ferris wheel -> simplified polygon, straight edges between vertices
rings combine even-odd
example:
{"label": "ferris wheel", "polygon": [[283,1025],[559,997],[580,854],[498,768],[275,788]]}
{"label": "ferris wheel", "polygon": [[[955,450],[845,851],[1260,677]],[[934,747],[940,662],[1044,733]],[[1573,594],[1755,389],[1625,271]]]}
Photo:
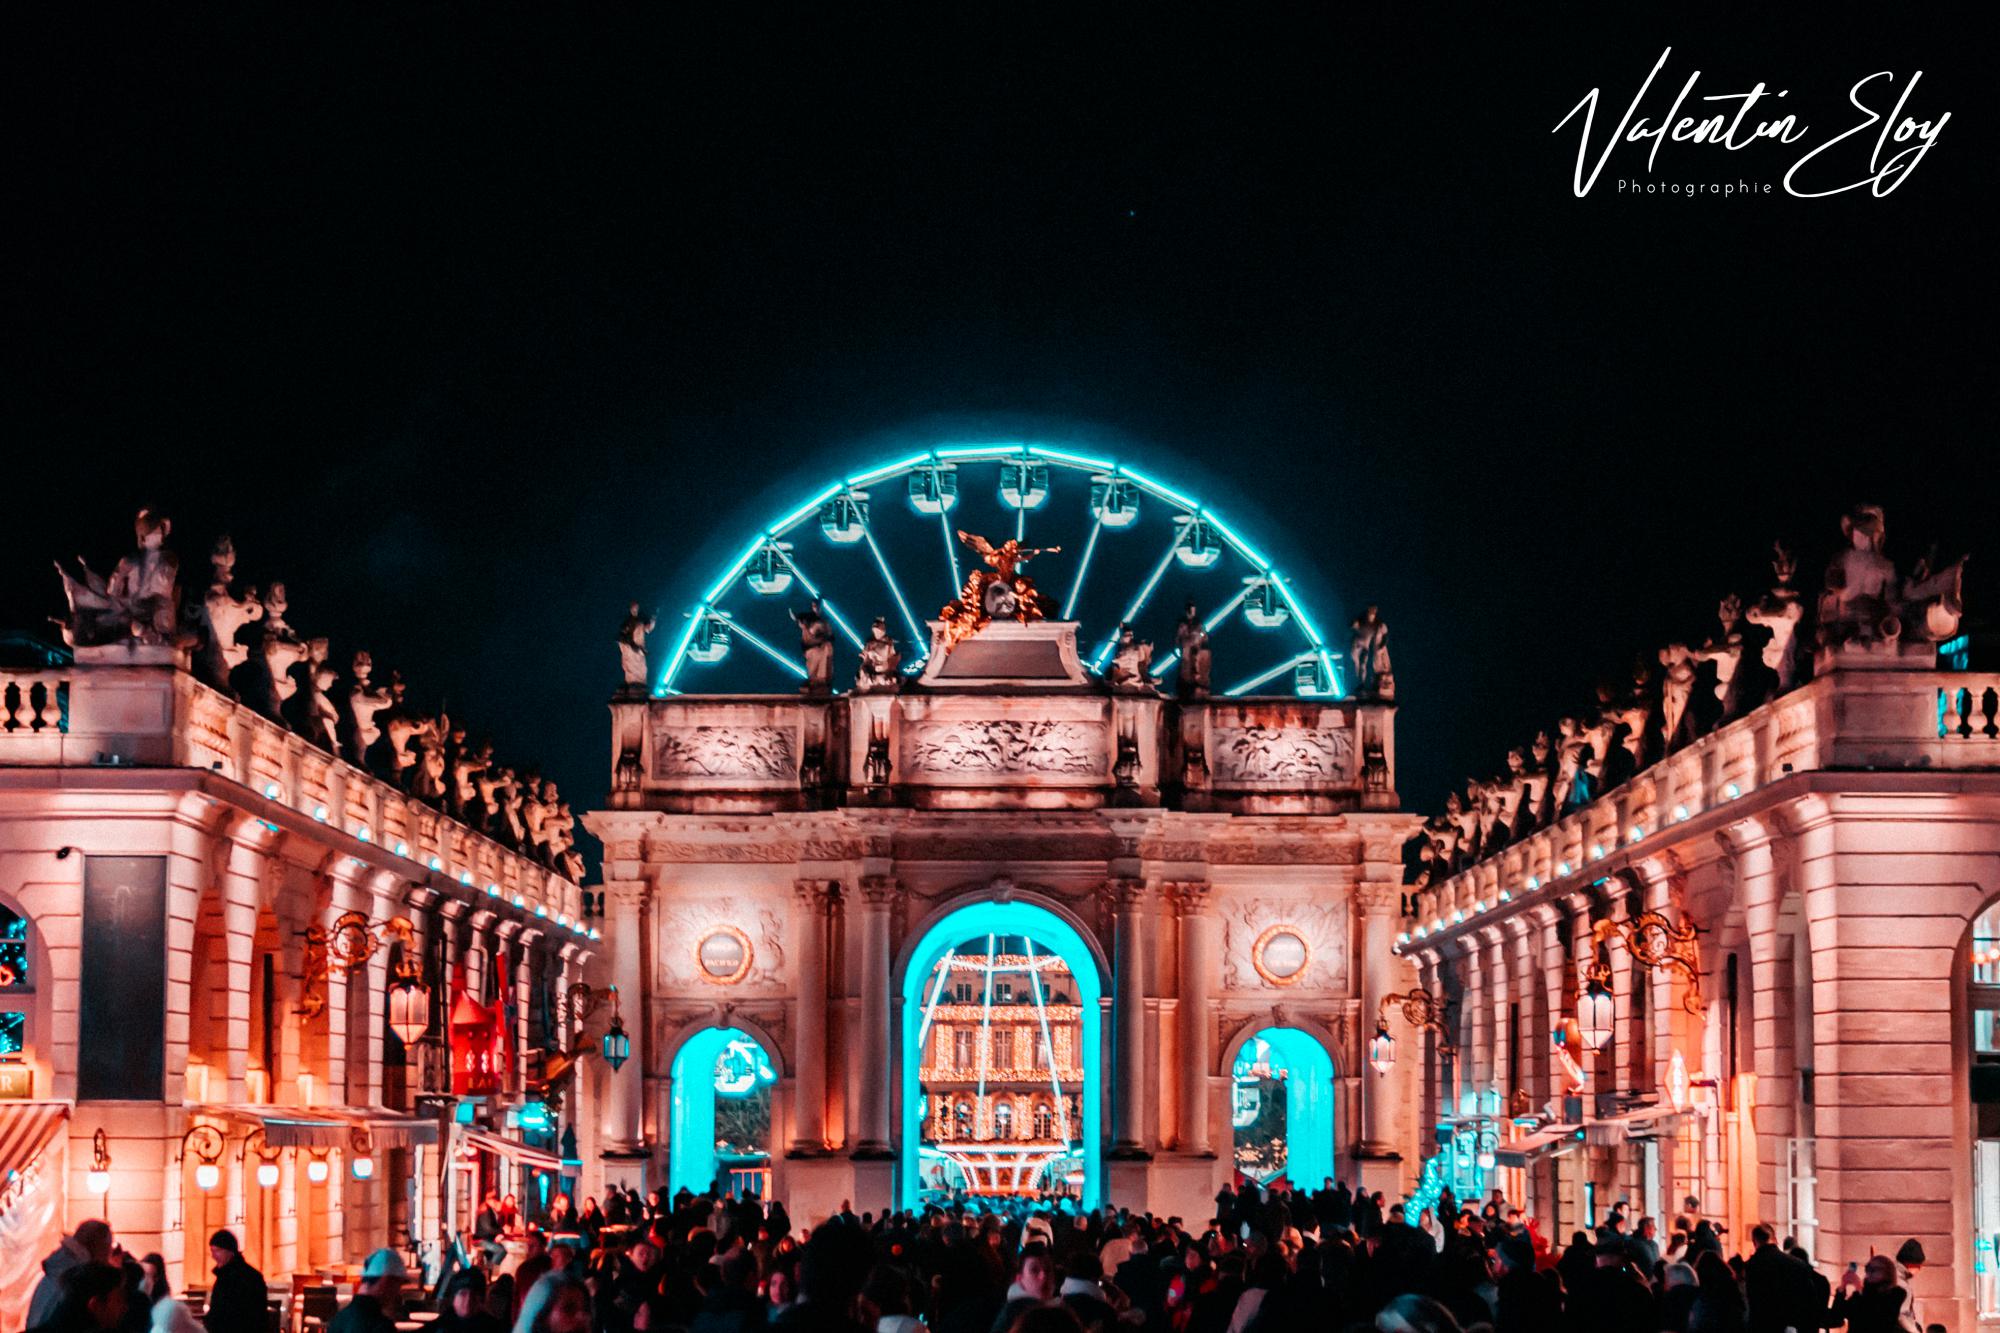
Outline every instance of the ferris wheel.
{"label": "ferris wheel", "polygon": [[959,591],[980,558],[959,541],[958,531],[1050,549],[1028,568],[1056,619],[1079,621],[1078,644],[1093,672],[1105,669],[1122,623],[1161,646],[1149,670],[1172,688],[1174,629],[1191,603],[1212,637],[1216,695],[1286,692],[1314,698],[1343,695],[1339,660],[1282,572],[1203,502],[1124,463],[1037,444],[998,443],[936,448],[833,481],[754,534],[685,615],[655,689],[656,695],[764,692],[794,688],[805,678],[792,611],[815,599],[848,659],[836,662],[835,682],[852,679],[854,658],[878,615],[903,648],[903,672],[919,673],[932,642],[927,624]]}

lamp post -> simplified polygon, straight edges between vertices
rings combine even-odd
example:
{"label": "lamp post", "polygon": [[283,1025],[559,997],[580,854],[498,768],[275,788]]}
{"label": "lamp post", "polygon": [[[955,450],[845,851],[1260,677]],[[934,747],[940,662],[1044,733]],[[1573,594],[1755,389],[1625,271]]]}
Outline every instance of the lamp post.
{"label": "lamp post", "polygon": [[214,1190],[219,1184],[221,1176],[219,1162],[225,1147],[225,1141],[220,1131],[211,1125],[199,1124],[187,1130],[182,1142],[182,1154],[183,1162],[191,1152],[196,1159],[195,1182],[198,1188],[205,1192]]}
{"label": "lamp post", "polygon": [[1406,1021],[1419,1030],[1429,1030],[1436,1034],[1439,1054],[1450,1055],[1454,1049],[1448,1035],[1448,1017],[1449,1003],[1420,988],[1414,988],[1406,993],[1384,995],[1380,1004],[1376,1034],[1368,1045],[1368,1060],[1378,1075],[1386,1075],[1395,1066],[1396,1044],[1388,1029],[1388,1018],[1393,1009],[1400,1008]]}

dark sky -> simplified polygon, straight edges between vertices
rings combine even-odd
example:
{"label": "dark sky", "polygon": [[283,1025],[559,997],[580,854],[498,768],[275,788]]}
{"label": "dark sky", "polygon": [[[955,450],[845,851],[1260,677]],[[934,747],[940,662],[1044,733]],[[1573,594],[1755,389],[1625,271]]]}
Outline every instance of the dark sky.
{"label": "dark sky", "polygon": [[[0,528],[5,623],[32,626],[58,606],[52,556],[118,557],[140,502],[171,513],[191,572],[217,530],[233,532],[247,579],[290,583],[295,626],[374,653],[588,805],[605,790],[612,630],[631,596],[676,611],[780,504],[900,443],[1026,434],[1114,449],[1227,504],[1335,624],[1371,600],[1395,629],[1403,794],[1419,809],[1660,641],[1705,633],[1719,593],[1758,590],[1770,539],[1789,537],[1816,572],[1849,502],[1888,505],[1892,553],[1995,548],[1990,72],[1983,43],[1933,13],[1816,6],[1787,17],[1674,5],[1619,27],[1608,8],[1363,24],[1338,8],[1208,7],[1198,19],[1130,4],[1076,8],[670,7],[659,26],[411,7],[396,21],[290,8],[274,17],[14,9],[7,20],[7,518]],[[1549,132],[1594,84],[1614,116],[1670,43],[1669,82],[1701,68],[1703,93],[1739,92],[1763,78],[1824,138],[1858,120],[1845,92],[1869,71],[1925,72],[1910,108],[1953,117],[1907,185],[1887,197],[1630,198],[1611,183],[1644,167],[1629,148],[1585,200],[1569,191],[1575,132]],[[1778,180],[1795,152],[1665,147],[1655,181]]]}

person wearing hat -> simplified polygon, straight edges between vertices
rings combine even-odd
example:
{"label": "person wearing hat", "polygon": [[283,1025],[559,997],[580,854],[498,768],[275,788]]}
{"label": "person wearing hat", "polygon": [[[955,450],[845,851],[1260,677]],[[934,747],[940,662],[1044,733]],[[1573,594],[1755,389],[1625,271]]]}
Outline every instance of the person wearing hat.
{"label": "person wearing hat", "polygon": [[327,1333],[396,1333],[393,1312],[399,1308],[402,1288],[408,1277],[408,1270],[402,1258],[394,1249],[382,1248],[373,1252],[365,1262],[355,1296],[334,1317],[327,1326]]}
{"label": "person wearing hat", "polygon": [[267,1288],[264,1276],[243,1257],[238,1240],[232,1231],[223,1228],[212,1235],[209,1246],[215,1280],[210,1295],[204,1322],[208,1333],[264,1333],[267,1321]]}
{"label": "person wearing hat", "polygon": [[1915,1293],[1914,1280],[1927,1261],[1923,1245],[1914,1238],[1908,1238],[1900,1246],[1895,1256],[1897,1282],[1908,1294],[1904,1321],[1907,1327],[1913,1330],[1924,1327]]}

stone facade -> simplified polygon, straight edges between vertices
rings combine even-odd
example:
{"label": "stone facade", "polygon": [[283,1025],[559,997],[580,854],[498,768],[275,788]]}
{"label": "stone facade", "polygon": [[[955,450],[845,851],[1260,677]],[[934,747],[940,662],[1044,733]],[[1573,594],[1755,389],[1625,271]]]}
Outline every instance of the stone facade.
{"label": "stone facade", "polygon": [[[1931,1260],[1914,1283],[1925,1318],[1968,1329],[2000,1305],[1974,1249],[1996,1220],[1977,1188],[1994,1189],[1991,1165],[1975,1173],[1975,1153],[2000,1158],[1983,1070],[1996,1060],[1993,905],[2000,895],[2000,677],[1938,670],[1933,646],[1886,643],[1822,649],[1813,680],[1674,752],[1599,799],[1417,893],[1397,944],[1403,977],[1449,1005],[1444,1032],[1415,1031],[1392,1015],[1402,1065],[1422,1069],[1422,1107],[1402,1150],[1460,1189],[1498,1184],[1540,1218],[1544,1235],[1563,1236],[1623,1198],[1638,1212],[1671,1220],[1690,1195],[1741,1244],[1759,1220],[1801,1237],[1827,1274],[1916,1236]],[[1551,1043],[1557,1019],[1585,1028],[1581,981],[1595,967],[1612,1000],[1604,1048]],[[1698,931],[1692,952],[1671,937],[1689,925]]]}
{"label": "stone facade", "polygon": [[[1060,677],[964,680],[930,671],[900,691],[829,696],[676,696],[614,700],[612,807],[583,817],[604,843],[611,973],[627,994],[644,994],[644,1022],[633,1043],[646,1079],[614,1087],[601,1128],[633,1178],[665,1179],[674,1153],[675,1055],[690,1038],[719,1026],[743,1030],[769,1052],[777,1073],[772,1122],[774,1186],[798,1218],[817,1219],[850,1199],[858,1211],[907,1200],[914,1159],[906,1081],[912,968],[930,969],[919,944],[969,906],[1017,903],[1081,945],[1066,961],[1102,999],[1083,1014],[1086,1048],[1103,1052],[1079,1094],[1102,1138],[1085,1146],[1108,1198],[1196,1218],[1231,1170],[1230,1073],[1239,1046],[1265,1026],[1301,1028],[1327,1049],[1336,1075],[1333,1160],[1351,1173],[1397,1138],[1392,1093],[1365,1109],[1357,1096],[1363,1012],[1392,978],[1400,847],[1417,822],[1395,812],[1393,706],[1382,702],[1252,698],[1172,701],[1151,690],[1115,691],[1066,670]],[[704,968],[703,941],[728,930],[729,976]],[[1022,640],[1074,630],[1050,624],[1008,632]]]}
{"label": "stone facade", "polygon": [[[21,1049],[0,1062],[0,1116],[46,1107],[56,1127],[31,1164],[37,1189],[10,1194],[5,1261],[37,1264],[62,1230],[103,1215],[130,1253],[161,1252],[176,1290],[208,1281],[207,1234],[228,1225],[268,1275],[358,1261],[377,1246],[415,1241],[432,1253],[453,1212],[439,1194],[440,1124],[452,1090],[444,1043],[451,1003],[460,992],[503,1000],[518,1027],[500,1044],[515,1064],[492,1072],[487,1118],[533,1094],[561,1019],[540,1001],[580,980],[593,934],[580,887],[544,865],[505,848],[196,680],[167,648],[78,648],[76,664],[0,673],[0,909],[20,926],[25,974],[0,987],[0,1015],[20,1014]],[[393,964],[408,962],[430,990],[428,1038],[407,1047],[389,1034],[387,1004]],[[333,931],[343,914],[357,912],[375,946],[351,968],[340,966],[338,936],[321,949],[307,931]],[[592,1060],[573,1086],[586,1104],[603,1073]],[[382,927],[397,917],[411,923],[407,944]],[[211,1148],[214,1180],[203,1186],[198,1171]],[[93,1173],[100,1131],[109,1174]],[[163,1013],[160,1037],[145,1037],[149,1014]]]}

